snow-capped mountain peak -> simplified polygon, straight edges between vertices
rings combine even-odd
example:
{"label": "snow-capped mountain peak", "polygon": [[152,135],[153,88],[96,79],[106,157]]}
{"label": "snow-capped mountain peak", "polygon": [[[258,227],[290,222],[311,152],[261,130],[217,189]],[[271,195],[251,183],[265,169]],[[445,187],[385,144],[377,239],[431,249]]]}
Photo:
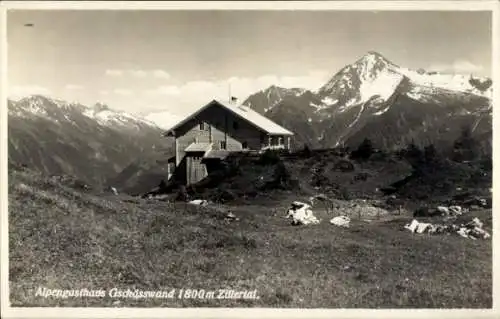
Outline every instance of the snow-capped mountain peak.
{"label": "snow-capped mountain peak", "polygon": [[[422,69],[416,70],[401,67],[393,63],[377,52],[370,51],[352,64],[346,66],[338,72],[323,86],[316,92],[324,104],[342,111],[348,110],[352,107],[358,106],[369,102],[370,109],[377,108],[388,101],[397,91],[407,94],[411,98],[415,99],[426,98],[436,90],[443,90],[469,94],[473,94],[491,98],[491,80],[486,78],[479,78],[471,75],[453,74],[446,74],[435,72],[428,72]],[[422,92],[429,93],[422,96]]]}
{"label": "snow-capped mountain peak", "polygon": [[349,67],[352,69],[357,69],[359,73],[363,79],[372,79],[385,70],[398,71],[399,67],[384,57],[380,54],[374,51],[370,51],[351,65]]}
{"label": "snow-capped mountain peak", "polygon": [[348,109],[352,106],[363,104],[371,100],[376,101],[383,102],[390,98],[396,89],[402,81],[404,77],[399,71],[399,67],[388,60],[378,53],[371,51],[352,64],[346,66],[337,73],[322,87],[317,92],[324,104],[328,104],[334,101],[333,105],[344,111]]}

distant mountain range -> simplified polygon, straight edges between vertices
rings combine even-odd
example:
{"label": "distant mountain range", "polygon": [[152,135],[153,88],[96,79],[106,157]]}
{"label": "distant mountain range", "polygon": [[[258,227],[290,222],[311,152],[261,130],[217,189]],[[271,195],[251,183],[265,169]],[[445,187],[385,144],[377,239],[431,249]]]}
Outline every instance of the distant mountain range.
{"label": "distant mountain range", "polygon": [[[403,68],[391,62],[378,53],[370,52],[351,64],[346,66],[339,71],[326,83],[315,91],[298,88],[284,88],[273,86],[250,95],[243,103],[277,122],[295,133],[294,146],[300,149],[305,144],[313,148],[327,148],[341,146],[357,147],[364,138],[370,138],[377,148],[396,149],[406,146],[411,140],[420,145],[431,143],[438,145],[450,145],[459,135],[462,127],[469,126],[484,148],[491,148],[492,134],[492,79],[474,77],[470,75],[454,75]],[[114,186],[121,190],[137,193],[155,186],[166,176],[166,159],[172,154],[173,141],[162,136],[163,129],[150,121],[162,117],[165,123],[175,124],[180,118],[169,115],[167,111],[145,119],[123,112],[114,111],[106,105],[98,103],[91,107],[38,95],[34,95],[16,101],[8,100],[8,123],[9,163],[24,164],[50,174],[70,174],[90,184],[101,187]]]}
{"label": "distant mountain range", "polygon": [[146,159],[154,163],[153,159],[161,159],[171,146],[168,140],[161,136],[162,130],[153,123],[126,113],[114,111],[104,104],[99,103],[91,107],[49,98],[44,96],[35,95],[16,101],[8,100],[8,139],[9,149],[8,153],[9,163],[24,164],[48,174],[67,174],[75,176],[91,185],[108,186],[107,180],[114,178],[129,166],[136,167]]}
{"label": "distant mountain range", "polygon": [[351,64],[346,66],[339,71],[326,83],[314,92],[299,88],[286,89],[274,86],[249,96],[243,103],[288,128],[296,133],[295,142],[297,147],[307,144],[311,147],[357,146],[364,138],[369,137],[378,147],[392,149],[402,147],[412,140],[419,144],[444,143],[456,138],[464,125],[472,127],[476,135],[487,138],[491,142],[492,123],[491,112],[492,79],[474,77],[470,75],[444,74],[422,70],[413,70],[396,65],[377,52],[370,52]]}

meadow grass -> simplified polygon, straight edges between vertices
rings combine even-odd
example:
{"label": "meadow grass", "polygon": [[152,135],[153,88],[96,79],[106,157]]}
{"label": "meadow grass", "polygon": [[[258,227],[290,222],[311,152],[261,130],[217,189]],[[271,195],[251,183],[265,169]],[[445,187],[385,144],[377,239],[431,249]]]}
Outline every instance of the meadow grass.
{"label": "meadow grass", "polygon": [[[468,240],[455,235],[441,235],[413,234],[400,228],[412,217],[403,216],[377,222],[354,221],[350,228],[340,228],[329,224],[325,215],[319,225],[295,227],[283,218],[283,204],[296,199],[291,197],[273,201],[236,206],[221,206],[217,209],[203,208],[190,205],[110,195],[94,194],[70,188],[31,172],[13,172],[9,178],[9,277],[11,306],[148,307],[259,307],[343,308],[490,308],[492,304],[492,240]],[[39,286],[54,289],[110,289],[114,287],[125,289],[166,290],[174,288],[215,290],[223,288],[238,290],[257,290],[259,300],[143,299],[88,298],[71,298],[63,299],[34,297]],[[470,214],[481,218],[491,232],[491,209]],[[238,222],[224,219],[226,208],[239,217]]]}

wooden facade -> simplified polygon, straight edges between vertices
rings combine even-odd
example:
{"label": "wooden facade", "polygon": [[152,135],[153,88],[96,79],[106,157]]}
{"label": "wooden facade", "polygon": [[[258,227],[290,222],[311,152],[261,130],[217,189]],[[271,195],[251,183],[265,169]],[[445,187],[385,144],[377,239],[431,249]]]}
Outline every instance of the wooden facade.
{"label": "wooden facade", "polygon": [[[198,182],[208,175],[208,171],[204,161],[205,156],[210,152],[225,150],[229,152],[248,150],[283,149],[290,149],[291,134],[279,134],[267,132],[253,123],[227,109],[228,108],[215,101],[171,130],[170,134],[175,137],[175,164],[176,174],[181,173],[181,180],[188,185]],[[183,170],[185,165],[185,172],[178,172],[179,168]]]}

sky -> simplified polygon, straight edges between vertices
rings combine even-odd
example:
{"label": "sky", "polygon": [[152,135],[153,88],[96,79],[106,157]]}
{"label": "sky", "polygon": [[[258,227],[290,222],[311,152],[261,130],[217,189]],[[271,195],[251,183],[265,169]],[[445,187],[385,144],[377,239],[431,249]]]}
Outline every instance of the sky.
{"label": "sky", "polygon": [[205,104],[214,98],[228,98],[229,92],[243,101],[248,95],[272,85],[318,89],[342,67],[355,61],[369,51],[377,51],[394,63],[408,68],[491,76],[491,12],[455,11],[254,11],[167,11],[9,10],[7,16],[8,70],[9,97],[16,99],[31,94],[41,94],[90,105],[99,101],[107,104],[112,108],[144,116],[154,117],[165,112],[181,116]]}

